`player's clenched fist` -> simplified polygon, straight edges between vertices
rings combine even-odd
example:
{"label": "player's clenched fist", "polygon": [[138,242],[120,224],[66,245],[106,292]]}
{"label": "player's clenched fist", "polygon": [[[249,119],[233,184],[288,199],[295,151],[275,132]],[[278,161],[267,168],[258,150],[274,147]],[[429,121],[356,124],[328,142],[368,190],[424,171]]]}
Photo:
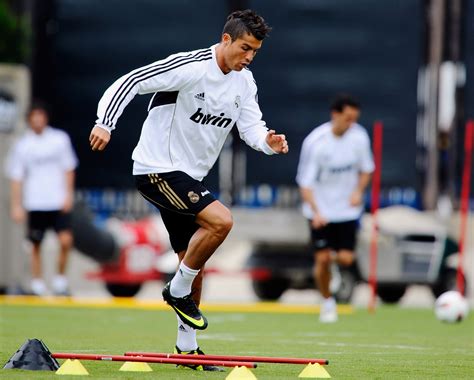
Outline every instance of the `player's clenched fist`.
{"label": "player's clenched fist", "polygon": [[286,154],[289,150],[285,135],[283,134],[278,134],[278,136],[274,130],[269,130],[266,139],[267,144],[277,153],[282,153]]}
{"label": "player's clenched fist", "polygon": [[95,151],[100,150],[98,151],[104,150],[109,141],[111,136],[109,132],[103,128],[99,127],[100,126],[94,126],[89,137],[90,145],[93,151]]}

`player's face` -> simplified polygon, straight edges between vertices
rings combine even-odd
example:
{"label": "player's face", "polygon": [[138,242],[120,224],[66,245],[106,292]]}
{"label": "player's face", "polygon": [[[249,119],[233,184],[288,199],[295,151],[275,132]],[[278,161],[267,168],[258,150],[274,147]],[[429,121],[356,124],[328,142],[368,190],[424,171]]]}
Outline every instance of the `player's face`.
{"label": "player's face", "polygon": [[48,123],[48,117],[45,111],[39,110],[33,110],[30,114],[28,119],[29,123],[30,126],[33,131],[37,133],[41,133],[47,125]]}
{"label": "player's face", "polygon": [[345,106],[341,112],[334,111],[331,113],[331,117],[333,128],[334,133],[337,135],[341,135],[345,133],[349,129],[351,125],[357,121],[360,115],[360,111],[356,108],[349,106]]}
{"label": "player's face", "polygon": [[222,40],[224,47],[223,51],[224,57],[225,72],[230,72],[231,70],[240,71],[251,63],[257,52],[262,47],[262,42],[250,34],[245,34],[233,41],[229,34],[223,34]]}

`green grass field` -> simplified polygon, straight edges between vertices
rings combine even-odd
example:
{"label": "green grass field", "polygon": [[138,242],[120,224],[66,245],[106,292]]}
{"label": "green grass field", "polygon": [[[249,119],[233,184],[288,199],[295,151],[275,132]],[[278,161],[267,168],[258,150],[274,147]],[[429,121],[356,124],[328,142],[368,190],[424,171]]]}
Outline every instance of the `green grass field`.
{"label": "green grass field", "polygon": [[[474,315],[459,324],[451,325],[439,323],[429,309],[401,309],[397,307],[380,307],[375,315],[370,315],[364,310],[356,310],[352,315],[342,315],[337,324],[323,325],[318,322],[317,315],[306,313],[283,314],[279,313],[207,312],[210,324],[206,331],[199,333],[200,346],[209,354],[247,355],[326,358],[331,362],[326,368],[333,378],[348,379],[474,379]],[[0,363],[2,367],[27,338],[41,338],[52,352],[96,353],[101,354],[122,354],[126,351],[146,351],[171,352],[175,341],[176,320],[173,311],[142,310],[126,308],[114,308],[27,306],[0,304]],[[151,364],[154,373],[119,372],[120,362],[82,361],[93,379],[225,379],[230,369],[223,373],[214,373],[177,369],[173,365]],[[258,379],[296,379],[305,365],[260,364],[253,372]],[[0,370],[0,379],[56,379],[55,372],[8,370]],[[63,378],[77,378],[77,376],[63,376]]]}

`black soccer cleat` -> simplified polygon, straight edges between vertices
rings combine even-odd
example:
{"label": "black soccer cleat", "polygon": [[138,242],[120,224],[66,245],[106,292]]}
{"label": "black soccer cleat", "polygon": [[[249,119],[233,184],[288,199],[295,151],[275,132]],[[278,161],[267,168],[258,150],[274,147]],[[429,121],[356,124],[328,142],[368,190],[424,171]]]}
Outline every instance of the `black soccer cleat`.
{"label": "black soccer cleat", "polygon": [[[225,371],[220,367],[211,365],[194,365],[188,364],[190,365],[177,365],[177,368],[188,368],[199,371],[216,371],[221,372]],[[176,345],[175,348],[174,353],[178,354],[193,355],[204,355],[204,352],[198,347],[197,349],[189,351],[181,351]]]}
{"label": "black soccer cleat", "polygon": [[207,319],[203,316],[192,299],[190,294],[184,297],[173,297],[170,292],[170,281],[165,286],[162,292],[163,298],[174,310],[181,320],[186,324],[191,327],[195,329],[202,330],[206,329],[208,325]]}

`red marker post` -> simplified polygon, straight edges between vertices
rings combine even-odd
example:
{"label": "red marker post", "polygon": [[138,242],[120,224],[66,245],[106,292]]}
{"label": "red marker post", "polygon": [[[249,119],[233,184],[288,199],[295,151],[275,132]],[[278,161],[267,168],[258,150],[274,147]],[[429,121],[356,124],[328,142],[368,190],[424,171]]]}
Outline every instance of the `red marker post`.
{"label": "red marker post", "polygon": [[372,180],[371,199],[371,207],[372,225],[370,251],[369,273],[369,277],[368,279],[371,290],[371,295],[368,306],[369,312],[375,312],[376,297],[377,291],[377,266],[378,248],[377,244],[378,234],[377,213],[379,206],[380,197],[381,177],[382,153],[382,147],[383,125],[381,121],[377,121],[374,123],[373,134],[373,151],[375,168]]}
{"label": "red marker post", "polygon": [[465,295],[465,285],[463,280],[464,276],[463,259],[465,246],[467,225],[467,219],[469,208],[470,182],[471,170],[471,163],[474,132],[474,120],[469,120],[466,125],[465,131],[464,158],[464,162],[461,193],[461,203],[460,212],[461,216],[459,246],[459,260],[457,270],[457,289],[461,294]]}

